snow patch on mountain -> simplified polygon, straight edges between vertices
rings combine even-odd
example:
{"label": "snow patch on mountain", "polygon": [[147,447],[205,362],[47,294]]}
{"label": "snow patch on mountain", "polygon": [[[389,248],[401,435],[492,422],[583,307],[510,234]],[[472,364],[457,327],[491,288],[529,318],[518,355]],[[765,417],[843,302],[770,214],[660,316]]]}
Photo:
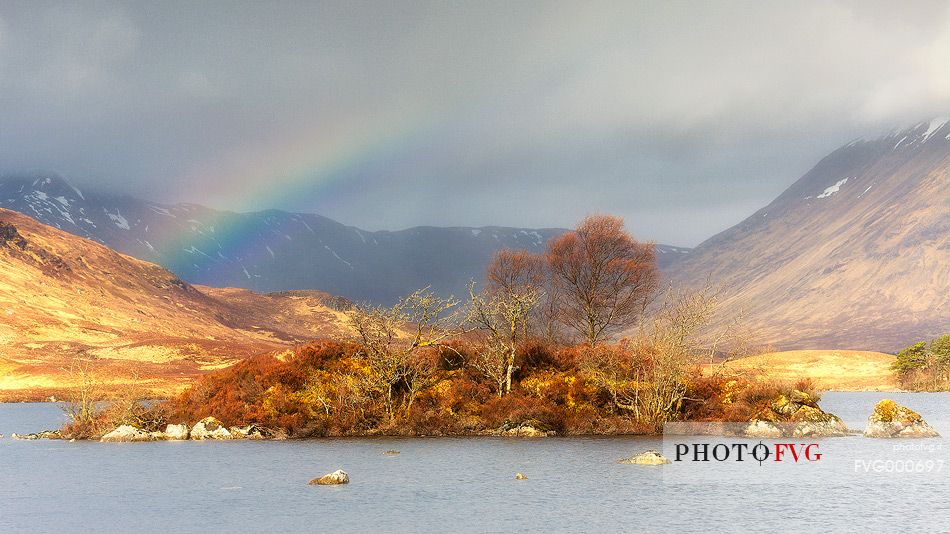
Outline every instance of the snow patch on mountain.
{"label": "snow patch on mountain", "polygon": [[840,191],[841,187],[846,184],[849,178],[845,178],[840,180],[833,185],[825,189],[823,193],[822,193],[816,197],[818,199],[827,198],[831,196]]}
{"label": "snow patch on mountain", "polygon": [[113,221],[115,225],[121,229],[126,230],[130,230],[130,226],[127,219],[121,215],[120,210],[116,208],[116,213],[114,214],[103,208],[104,213]]}
{"label": "snow patch on mountain", "polygon": [[332,249],[328,246],[324,244],[324,248],[328,251],[338,260],[344,263],[351,268],[352,268],[352,264],[348,261],[342,258]]}
{"label": "snow patch on mountain", "polygon": [[928,125],[928,128],[923,135],[921,142],[926,142],[931,136],[945,126],[950,119],[950,118],[944,117],[939,117],[931,120]]}
{"label": "snow patch on mountain", "polygon": [[149,205],[149,208],[153,211],[159,214],[167,216],[173,218],[177,217],[167,209],[156,205]]}

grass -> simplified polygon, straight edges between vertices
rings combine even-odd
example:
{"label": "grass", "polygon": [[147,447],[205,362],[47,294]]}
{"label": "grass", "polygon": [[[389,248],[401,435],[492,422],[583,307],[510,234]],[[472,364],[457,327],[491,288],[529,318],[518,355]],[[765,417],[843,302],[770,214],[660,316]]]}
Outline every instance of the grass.
{"label": "grass", "polygon": [[[896,356],[878,352],[843,350],[797,350],[771,353],[734,360],[725,364],[731,369],[743,373],[766,375],[771,379],[793,381],[808,378],[812,379],[820,389],[846,391],[892,391],[901,389],[891,368]],[[712,370],[711,364],[706,370]]]}

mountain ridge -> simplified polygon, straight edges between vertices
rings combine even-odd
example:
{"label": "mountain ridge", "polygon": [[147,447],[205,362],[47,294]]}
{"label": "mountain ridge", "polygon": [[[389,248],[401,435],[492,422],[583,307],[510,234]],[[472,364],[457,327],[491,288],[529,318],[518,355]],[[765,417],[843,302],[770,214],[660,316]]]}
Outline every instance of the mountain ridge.
{"label": "mountain ridge", "polygon": [[877,138],[855,140],[829,154],[769,204],[736,225],[707,239],[669,270],[673,281],[688,285],[707,279],[722,290],[721,309],[724,316],[744,315],[747,327],[764,341],[785,349],[869,349],[894,351],[914,341],[950,331],[950,307],[945,296],[950,293],[950,128],[945,119],[935,119]]}
{"label": "mountain ridge", "polygon": [[[390,303],[416,289],[430,285],[438,293],[464,295],[470,278],[480,281],[492,253],[504,247],[541,252],[547,240],[567,230],[555,228],[463,227],[420,226],[396,231],[365,231],[316,214],[292,213],[274,209],[245,213],[214,210],[197,204],[159,204],[131,197],[80,191],[58,175],[39,175],[0,178],[0,206],[30,215],[41,222],[99,242],[128,255],[162,265],[192,283],[218,287],[241,287],[264,293],[297,289],[318,289],[352,299]],[[689,252],[687,248],[657,245],[659,262],[664,268]]]}
{"label": "mountain ridge", "polygon": [[81,359],[100,369],[112,370],[107,376],[121,376],[120,368],[136,367],[160,388],[183,386],[188,379],[207,369],[225,365],[248,356],[343,332],[346,328],[343,316],[333,308],[333,298],[323,292],[303,291],[272,295],[259,295],[243,289],[213,289],[193,286],[157,265],[115,252],[100,244],[45,225],[18,212],[0,209],[0,324],[0,356],[6,370],[0,380],[0,390],[17,390],[42,384],[59,387],[69,384],[68,369]]}

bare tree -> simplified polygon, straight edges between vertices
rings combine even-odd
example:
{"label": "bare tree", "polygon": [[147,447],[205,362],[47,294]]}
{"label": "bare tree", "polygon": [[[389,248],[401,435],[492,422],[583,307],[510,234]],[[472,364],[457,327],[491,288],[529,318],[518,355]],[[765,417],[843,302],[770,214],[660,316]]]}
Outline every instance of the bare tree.
{"label": "bare tree", "polygon": [[607,391],[617,408],[631,413],[636,420],[660,424],[670,419],[681,406],[687,391],[686,377],[689,370],[716,350],[716,346],[700,336],[701,329],[708,325],[715,309],[716,295],[707,287],[700,291],[687,293],[669,290],[663,303],[647,325],[642,326],[633,338],[624,340],[617,346],[591,348],[582,365],[583,372],[597,385]]}
{"label": "bare tree", "polygon": [[532,308],[526,326],[529,335],[544,339],[554,344],[559,344],[562,340],[562,329],[559,323],[559,290],[550,283],[547,266],[543,255],[532,254],[525,250],[502,249],[494,255],[486,271],[486,294],[493,295],[503,292],[510,294],[535,292],[538,296]]}
{"label": "bare tree", "polygon": [[63,408],[67,415],[72,421],[72,425],[77,428],[87,427],[93,423],[98,411],[97,403],[102,400],[103,392],[100,378],[89,361],[77,358],[71,362],[70,366],[64,370],[73,386],[66,391],[66,401]]}
{"label": "bare tree", "polygon": [[543,286],[546,278],[544,261],[542,257],[532,254],[525,250],[501,249],[494,254],[486,270],[486,290],[490,295],[501,292],[512,293],[528,290],[536,290]]}
{"label": "bare tree", "polygon": [[476,293],[474,281],[469,285],[470,301],[468,322],[482,333],[483,341],[470,364],[485,376],[495,382],[499,398],[511,390],[512,375],[517,368],[517,350],[519,342],[528,336],[528,324],[532,311],[539,299],[540,291],[529,285],[505,285],[481,295]]}
{"label": "bare tree", "polygon": [[639,243],[624,230],[623,219],[611,216],[590,216],[580,223],[576,229],[551,240],[545,256],[553,285],[558,294],[558,318],[565,326],[576,332],[592,347],[611,335],[632,325],[640,318],[657,289],[659,276],[653,243]]}
{"label": "bare tree", "polygon": [[450,311],[458,305],[458,300],[440,298],[426,288],[417,291],[402,299],[392,307],[356,305],[346,312],[357,339],[361,346],[361,354],[371,369],[377,387],[385,392],[387,414],[391,418],[395,415],[394,397],[399,387],[404,386],[408,392],[406,403],[407,408],[411,406],[415,394],[420,387],[418,382],[427,375],[424,364],[419,361],[419,354],[423,349],[445,347],[443,342],[456,332],[457,314]]}

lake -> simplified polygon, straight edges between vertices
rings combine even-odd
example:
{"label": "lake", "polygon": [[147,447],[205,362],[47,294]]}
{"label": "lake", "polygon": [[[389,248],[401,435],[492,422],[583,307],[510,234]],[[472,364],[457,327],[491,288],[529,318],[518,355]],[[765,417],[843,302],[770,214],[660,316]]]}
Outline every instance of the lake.
{"label": "lake", "polygon": [[[637,437],[516,439],[512,438],[372,438],[268,442],[264,441],[117,443],[12,440],[9,435],[55,428],[65,419],[57,404],[0,404],[0,520],[0,532],[156,532],[427,531],[500,532],[523,531],[652,531],[845,530],[950,530],[950,454],[946,437],[926,440],[870,440],[859,436],[799,441],[820,443],[823,459],[807,466],[674,463],[658,467],[617,464],[616,460],[650,448],[669,450],[675,437]],[[876,401],[888,397],[917,411],[944,436],[950,436],[950,394],[830,392],[823,397],[821,407],[842,417],[850,427],[862,429]],[[865,473],[855,463],[873,458],[890,459],[893,466],[907,459],[948,465],[920,472]],[[350,485],[334,487],[307,486],[310,479],[340,468],[350,473]],[[524,472],[530,480],[514,481],[515,472]],[[400,455],[383,455],[387,449],[399,449]]]}

